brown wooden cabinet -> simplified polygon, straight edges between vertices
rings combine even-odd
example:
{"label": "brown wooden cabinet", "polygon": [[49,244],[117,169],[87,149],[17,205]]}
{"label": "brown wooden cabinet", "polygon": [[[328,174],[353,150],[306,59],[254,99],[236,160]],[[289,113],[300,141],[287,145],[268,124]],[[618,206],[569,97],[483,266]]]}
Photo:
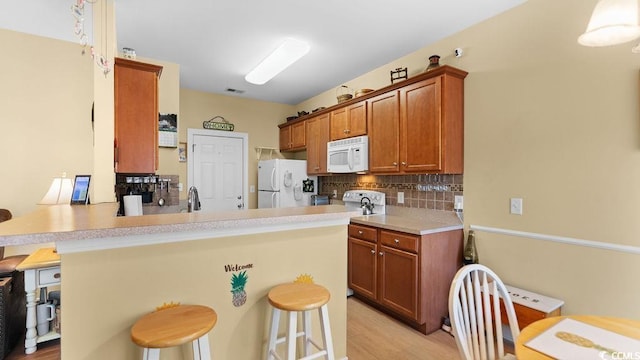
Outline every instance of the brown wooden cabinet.
{"label": "brown wooden cabinet", "polygon": [[279,143],[280,151],[290,151],[303,150],[306,145],[306,134],[305,121],[299,121],[292,124],[285,124],[281,125],[279,135]]}
{"label": "brown wooden cabinet", "polygon": [[391,91],[377,96],[368,100],[369,158],[369,172],[374,173],[396,173],[400,171],[399,159],[400,155],[400,104],[398,91]]}
{"label": "brown wooden cabinet", "polygon": [[306,125],[306,137],[307,159],[307,174],[310,175],[327,174],[327,144],[329,140],[329,121],[330,115],[327,113],[314,117],[310,118],[305,121]]}
{"label": "brown wooden cabinet", "polygon": [[114,142],[114,159],[115,173],[153,173],[157,170],[158,156],[158,79],[162,70],[161,66],[143,63],[126,59],[116,58],[114,72],[115,137]]}
{"label": "brown wooden cabinet", "polygon": [[440,329],[442,318],[448,314],[448,297],[449,287],[457,270],[461,267],[463,236],[462,230],[456,230],[424,235],[416,235],[350,223],[348,245],[348,284],[356,296],[408,323],[425,334]]}
{"label": "brown wooden cabinet", "polygon": [[364,135],[367,135],[366,101],[362,101],[357,103],[337,109],[331,112],[330,119],[330,141],[346,138]]}
{"label": "brown wooden cabinet", "polygon": [[463,172],[463,85],[466,72],[447,67],[416,77],[404,86],[369,99],[368,121],[370,152],[370,172],[374,174],[403,173],[440,173],[457,174]]}

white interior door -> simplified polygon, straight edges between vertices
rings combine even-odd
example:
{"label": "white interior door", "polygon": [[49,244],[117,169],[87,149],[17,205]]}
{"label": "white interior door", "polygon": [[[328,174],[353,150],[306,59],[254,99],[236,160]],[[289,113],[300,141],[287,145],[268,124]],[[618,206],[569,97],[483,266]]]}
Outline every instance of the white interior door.
{"label": "white interior door", "polygon": [[247,152],[248,148],[248,136],[244,133],[235,133],[211,130],[188,129],[188,149],[190,153],[188,157],[188,186],[195,186],[198,190],[201,206],[201,211],[220,211],[244,209],[247,195],[248,179],[247,180],[248,162]]}

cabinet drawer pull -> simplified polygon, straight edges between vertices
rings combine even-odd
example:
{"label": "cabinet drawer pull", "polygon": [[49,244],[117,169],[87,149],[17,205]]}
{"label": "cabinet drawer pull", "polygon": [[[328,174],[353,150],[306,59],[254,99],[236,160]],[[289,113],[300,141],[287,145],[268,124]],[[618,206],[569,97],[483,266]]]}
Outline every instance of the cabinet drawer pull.
{"label": "cabinet drawer pull", "polygon": [[399,244],[400,241],[398,239],[394,239],[394,242],[397,244]]}

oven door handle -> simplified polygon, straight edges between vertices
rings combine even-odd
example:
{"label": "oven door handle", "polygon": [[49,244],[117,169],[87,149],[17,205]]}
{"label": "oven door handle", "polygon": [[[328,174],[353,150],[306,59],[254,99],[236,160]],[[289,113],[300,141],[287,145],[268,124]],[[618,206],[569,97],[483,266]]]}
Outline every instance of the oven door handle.
{"label": "oven door handle", "polygon": [[354,151],[353,147],[350,146],[348,150],[348,165],[350,170],[353,170],[353,151]]}

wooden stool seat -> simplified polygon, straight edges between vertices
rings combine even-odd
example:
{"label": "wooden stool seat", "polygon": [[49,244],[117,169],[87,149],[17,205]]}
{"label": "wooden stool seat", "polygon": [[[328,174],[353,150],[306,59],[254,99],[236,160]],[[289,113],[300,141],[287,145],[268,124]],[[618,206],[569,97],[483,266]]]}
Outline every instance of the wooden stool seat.
{"label": "wooden stool seat", "polygon": [[[159,349],[176,346],[192,342],[193,346],[195,359],[210,359],[208,344],[208,333],[215,325],[217,321],[217,314],[213,309],[200,305],[180,305],[178,306],[156,311],[143,316],[131,327],[131,338],[133,342],[144,349],[143,359],[157,359],[159,355]],[[202,356],[203,351],[206,355]]]}
{"label": "wooden stool seat", "polygon": [[[311,283],[287,283],[276,286],[270,290],[267,297],[272,309],[271,323],[267,353],[267,359],[281,359],[276,350],[276,345],[286,342],[286,360],[301,359],[314,359],[320,357],[324,357],[329,360],[335,360],[330,328],[327,304],[330,299],[330,292],[323,286]],[[318,345],[312,338],[311,329],[311,310],[318,310],[323,341],[323,346]],[[287,321],[288,327],[286,336],[278,338],[278,329],[282,310],[289,312]],[[296,358],[296,342],[297,337],[303,337],[304,357]],[[303,331],[297,332],[298,312],[303,314]],[[320,351],[312,353],[311,344]]]}
{"label": "wooden stool seat", "polygon": [[316,309],[327,303],[330,299],[330,292],[322,286],[311,283],[289,283],[279,285],[270,290],[268,294],[268,300],[272,306],[287,311],[306,311]]}

